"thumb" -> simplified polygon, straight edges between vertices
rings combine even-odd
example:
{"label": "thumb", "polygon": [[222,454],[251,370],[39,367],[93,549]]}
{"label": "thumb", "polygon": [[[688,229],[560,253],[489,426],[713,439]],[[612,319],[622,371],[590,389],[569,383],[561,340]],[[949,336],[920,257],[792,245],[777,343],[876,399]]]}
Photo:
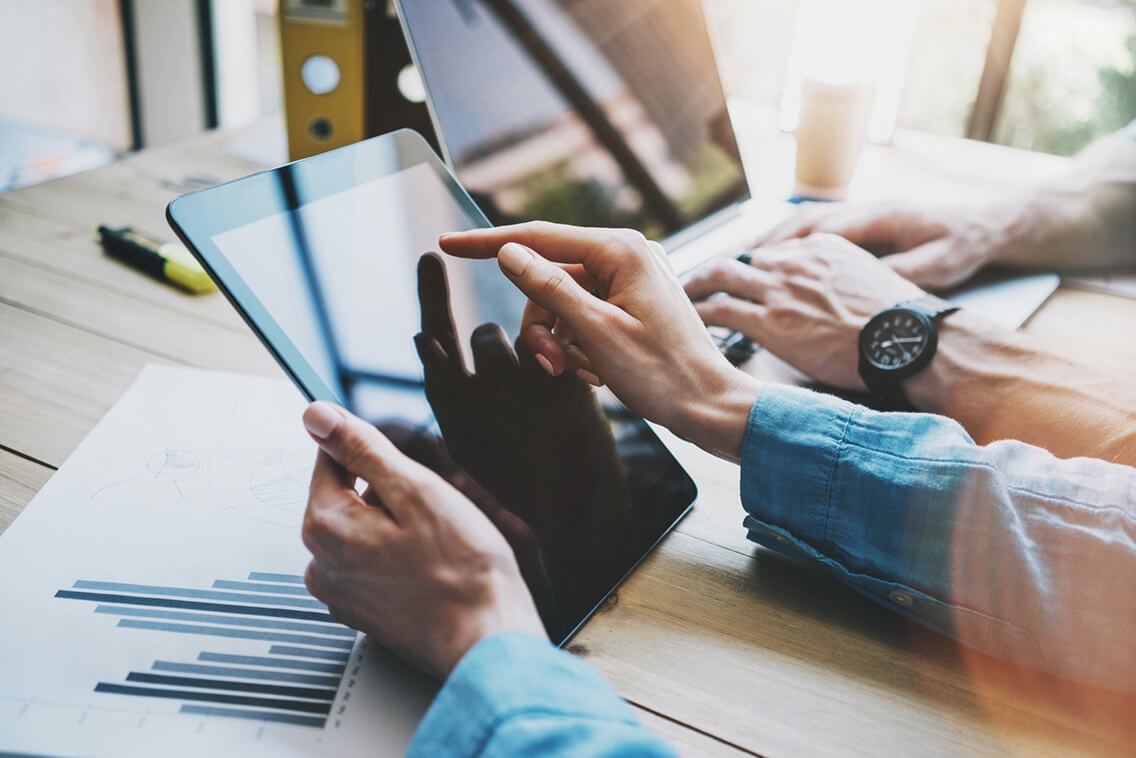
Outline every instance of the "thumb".
{"label": "thumb", "polygon": [[509,242],[501,248],[497,257],[501,270],[533,303],[567,324],[581,336],[586,329],[581,328],[585,320],[612,307],[607,303],[589,293],[563,268],[543,258],[530,248],[518,243]]}
{"label": "thumb", "polygon": [[349,474],[363,479],[372,487],[397,520],[406,515],[407,507],[403,502],[406,498],[402,496],[406,482],[420,479],[425,468],[399,451],[393,442],[372,425],[336,405],[321,401],[308,405],[303,415],[305,428],[322,450]]}

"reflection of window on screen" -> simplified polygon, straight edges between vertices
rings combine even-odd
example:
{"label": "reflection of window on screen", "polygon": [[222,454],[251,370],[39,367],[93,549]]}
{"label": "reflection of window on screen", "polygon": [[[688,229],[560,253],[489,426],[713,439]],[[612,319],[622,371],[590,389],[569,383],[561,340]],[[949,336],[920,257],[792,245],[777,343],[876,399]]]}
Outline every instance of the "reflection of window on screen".
{"label": "reflection of window on screen", "polygon": [[447,188],[428,165],[423,164],[302,205],[300,214],[317,282],[308,282],[298,243],[286,213],[281,213],[218,235],[214,241],[252,291],[316,370],[334,387],[334,359],[322,335],[314,288],[319,288],[342,360],[349,369],[409,377],[421,376],[421,368],[411,340],[419,327],[415,261],[425,252],[437,250],[437,237],[444,232],[468,229],[476,225],[453,200]]}

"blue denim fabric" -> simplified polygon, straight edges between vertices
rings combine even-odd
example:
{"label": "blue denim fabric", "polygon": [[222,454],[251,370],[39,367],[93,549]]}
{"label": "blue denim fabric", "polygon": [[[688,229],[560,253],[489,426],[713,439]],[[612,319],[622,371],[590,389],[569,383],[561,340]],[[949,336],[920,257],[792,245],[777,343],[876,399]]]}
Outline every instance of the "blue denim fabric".
{"label": "blue denim fabric", "polygon": [[613,756],[674,756],[674,750],[638,723],[631,709],[593,668],[539,639],[520,633],[505,633],[482,640],[467,653],[449,677],[422,722],[408,750],[408,756]]}
{"label": "blue denim fabric", "polygon": [[878,412],[799,388],[772,386],[762,390],[753,407],[742,452],[741,493],[749,539],[775,551],[822,564],[851,587],[892,610],[988,654],[1100,686],[1127,691],[1136,690],[1136,657],[1126,653],[1127,623],[1136,611],[1126,579],[1136,562],[1136,469],[1087,458],[1058,459],[1041,449],[1009,440],[978,446],[955,421],[931,414]]}

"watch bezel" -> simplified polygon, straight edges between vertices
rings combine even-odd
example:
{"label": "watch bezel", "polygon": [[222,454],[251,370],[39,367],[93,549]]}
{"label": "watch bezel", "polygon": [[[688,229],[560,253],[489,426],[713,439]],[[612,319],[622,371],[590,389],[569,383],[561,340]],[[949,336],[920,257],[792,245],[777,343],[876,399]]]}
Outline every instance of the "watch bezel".
{"label": "watch bezel", "polygon": [[[860,358],[863,366],[868,367],[874,373],[890,382],[902,379],[917,373],[929,363],[937,348],[938,331],[934,320],[925,312],[905,306],[894,306],[878,313],[869,320],[860,331],[858,343]],[[912,316],[921,324],[927,336],[921,347],[918,355],[910,362],[901,366],[891,366],[878,363],[871,357],[869,347],[870,337],[880,322],[896,314]]]}

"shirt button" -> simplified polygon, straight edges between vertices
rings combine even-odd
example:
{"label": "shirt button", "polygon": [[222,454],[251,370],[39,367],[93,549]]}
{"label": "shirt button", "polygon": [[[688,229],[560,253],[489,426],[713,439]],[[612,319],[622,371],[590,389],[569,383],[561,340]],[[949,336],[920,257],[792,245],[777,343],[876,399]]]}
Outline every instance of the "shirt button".
{"label": "shirt button", "polygon": [[887,596],[890,601],[902,607],[909,607],[913,605],[914,601],[913,596],[908,593],[897,590],[891,590]]}

